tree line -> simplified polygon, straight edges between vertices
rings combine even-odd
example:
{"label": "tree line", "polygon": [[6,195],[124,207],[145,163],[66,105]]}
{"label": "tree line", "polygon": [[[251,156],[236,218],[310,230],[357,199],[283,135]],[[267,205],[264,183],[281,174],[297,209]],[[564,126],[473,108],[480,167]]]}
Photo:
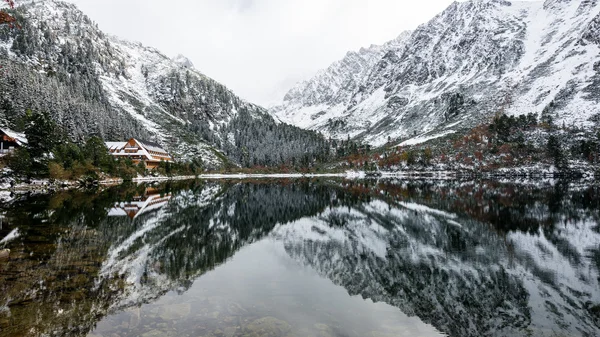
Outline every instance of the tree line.
{"label": "tree line", "polygon": [[[26,146],[18,148],[12,153],[2,159],[5,165],[12,170],[15,176],[27,179],[34,178],[48,178],[60,180],[75,180],[96,181],[103,177],[119,177],[125,180],[130,180],[138,175],[144,175],[149,173],[144,163],[134,164],[130,158],[116,159],[110,154],[102,138],[98,136],[92,136],[81,142],[74,142],[69,139],[48,113],[44,113],[28,111],[19,123],[25,126],[21,131],[25,132],[28,142]],[[156,170],[157,174],[169,175],[196,174],[202,172],[202,165],[195,160],[187,163],[175,162],[162,162]]]}

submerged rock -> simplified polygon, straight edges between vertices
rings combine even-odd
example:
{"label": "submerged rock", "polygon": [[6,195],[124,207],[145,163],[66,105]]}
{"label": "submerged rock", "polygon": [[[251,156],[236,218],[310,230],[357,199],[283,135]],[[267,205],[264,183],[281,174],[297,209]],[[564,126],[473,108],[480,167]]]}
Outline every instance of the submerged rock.
{"label": "submerged rock", "polygon": [[10,249],[3,249],[1,250],[0,251],[0,260],[7,259],[9,258],[10,253]]}
{"label": "submerged rock", "polygon": [[254,321],[245,327],[245,331],[244,336],[259,337],[272,337],[285,336],[291,330],[291,326],[286,322],[273,317],[263,317],[265,318],[258,319]]}
{"label": "submerged rock", "polygon": [[158,337],[165,336],[165,334],[163,331],[157,330],[152,330],[150,331],[145,333],[140,336],[145,337]]}
{"label": "submerged rock", "polygon": [[166,321],[183,319],[190,315],[191,307],[190,303],[185,303],[183,304],[177,304],[165,306],[161,307],[158,314],[160,318]]}

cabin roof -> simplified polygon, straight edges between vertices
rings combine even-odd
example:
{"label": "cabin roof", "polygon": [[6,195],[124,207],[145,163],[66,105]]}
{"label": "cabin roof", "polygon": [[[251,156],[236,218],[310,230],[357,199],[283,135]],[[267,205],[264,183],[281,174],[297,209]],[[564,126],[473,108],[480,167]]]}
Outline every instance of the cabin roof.
{"label": "cabin roof", "polygon": [[143,145],[146,146],[150,147],[154,147],[161,148],[162,150],[162,146],[159,144],[155,142],[152,142],[140,139],[134,139]]}
{"label": "cabin roof", "polygon": [[110,150],[113,150],[122,148],[128,143],[126,142],[105,142],[106,147]]}
{"label": "cabin roof", "polygon": [[133,139],[137,142],[145,148],[145,149],[156,152],[168,154],[168,153],[160,144],[143,140],[137,139]]}
{"label": "cabin roof", "polygon": [[7,128],[0,128],[0,132],[4,133],[4,134],[13,139],[20,145],[22,146],[28,144],[27,138],[26,137],[24,133],[19,133],[14,131]]}

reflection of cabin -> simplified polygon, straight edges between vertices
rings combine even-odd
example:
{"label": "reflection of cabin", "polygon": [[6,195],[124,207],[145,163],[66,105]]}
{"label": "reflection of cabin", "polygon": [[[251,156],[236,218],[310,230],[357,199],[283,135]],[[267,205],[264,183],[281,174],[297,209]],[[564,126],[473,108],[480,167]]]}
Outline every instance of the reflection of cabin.
{"label": "reflection of cabin", "polygon": [[133,197],[132,201],[116,203],[114,207],[110,209],[108,216],[127,216],[132,219],[134,219],[143,214],[160,209],[166,205],[172,196],[170,193],[161,195],[159,192],[153,189],[147,189],[143,195]]}
{"label": "reflection of cabin", "polygon": [[13,151],[17,148],[27,145],[27,140],[24,134],[15,132],[6,128],[0,128],[0,156],[4,155]]}
{"label": "reflection of cabin", "polygon": [[130,158],[136,165],[143,161],[148,169],[156,169],[162,161],[169,162],[173,161],[171,155],[158,144],[146,141],[138,140],[133,138],[126,142],[106,142],[106,145],[111,155],[117,158]]}

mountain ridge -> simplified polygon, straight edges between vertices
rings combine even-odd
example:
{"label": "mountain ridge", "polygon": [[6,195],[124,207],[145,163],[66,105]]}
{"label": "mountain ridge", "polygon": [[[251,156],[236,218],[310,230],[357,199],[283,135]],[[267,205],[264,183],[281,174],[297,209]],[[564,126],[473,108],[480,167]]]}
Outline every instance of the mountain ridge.
{"label": "mountain ridge", "polygon": [[[382,145],[390,139],[403,140],[419,135],[442,130],[453,123],[453,131],[463,128],[470,129],[500,112],[515,115],[535,113],[540,117],[552,116],[556,122],[588,127],[596,124],[600,111],[597,107],[600,98],[597,94],[600,73],[598,39],[600,35],[600,6],[596,0],[550,1],[525,2],[500,0],[483,1],[479,0],[454,3],[427,23],[421,25],[406,39],[404,48],[397,52],[387,53],[374,64],[361,82],[343,93],[347,97],[351,96],[350,104],[343,104],[333,99],[314,102],[306,99],[324,93],[319,88],[328,84],[317,75],[311,79],[314,90],[298,97],[293,88],[281,104],[269,111],[281,120],[337,138],[351,137],[375,145]],[[337,62],[330,67],[337,68]]]}

